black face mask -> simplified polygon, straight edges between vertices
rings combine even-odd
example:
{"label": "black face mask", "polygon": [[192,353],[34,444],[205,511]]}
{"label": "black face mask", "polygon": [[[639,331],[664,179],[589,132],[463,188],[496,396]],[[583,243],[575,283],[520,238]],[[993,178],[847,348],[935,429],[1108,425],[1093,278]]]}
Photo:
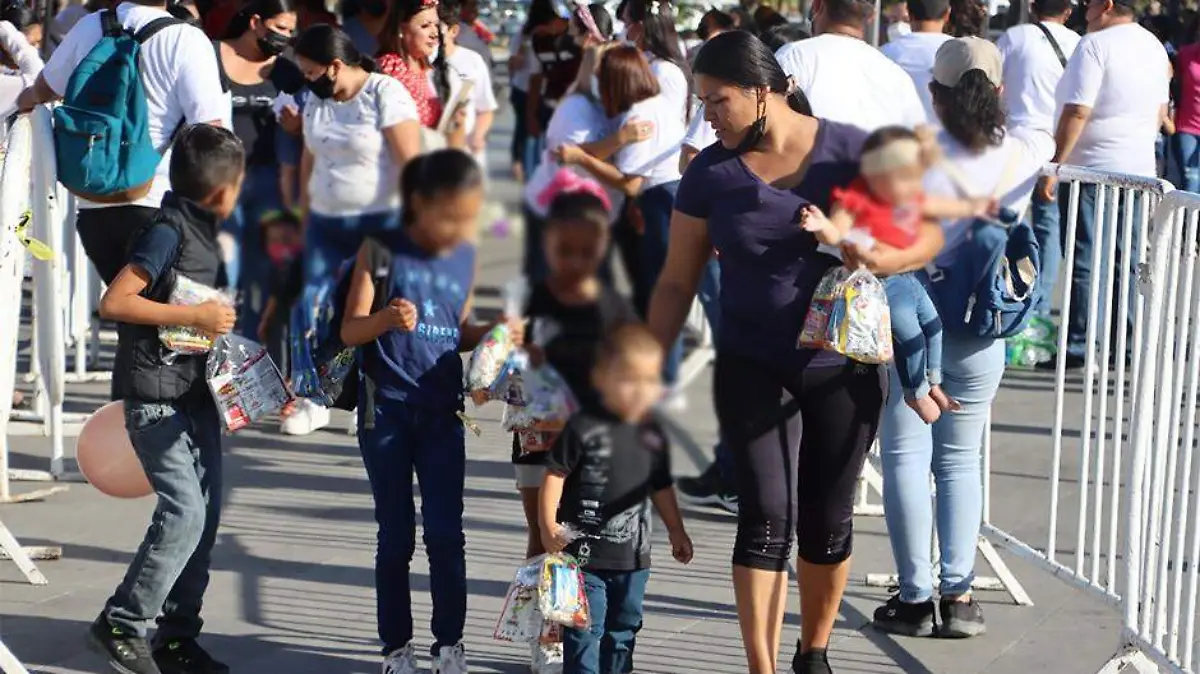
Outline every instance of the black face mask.
{"label": "black face mask", "polygon": [[323,99],[328,99],[333,97],[335,84],[333,79],[327,72],[320,77],[314,80],[308,82],[308,88],[317,97]]}
{"label": "black face mask", "polygon": [[265,37],[261,37],[257,39],[257,46],[263,54],[269,57],[279,56],[291,45],[291,39],[289,36],[282,34],[270,29],[268,29]]}

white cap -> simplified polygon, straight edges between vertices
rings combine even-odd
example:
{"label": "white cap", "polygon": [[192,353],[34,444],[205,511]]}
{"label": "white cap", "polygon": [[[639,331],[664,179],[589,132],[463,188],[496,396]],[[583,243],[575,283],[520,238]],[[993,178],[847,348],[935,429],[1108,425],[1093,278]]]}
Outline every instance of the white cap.
{"label": "white cap", "polygon": [[990,41],[977,37],[963,37],[947,41],[937,50],[933,72],[933,80],[946,87],[955,87],[966,73],[972,70],[981,70],[997,89],[1002,83],[1002,58],[996,46]]}

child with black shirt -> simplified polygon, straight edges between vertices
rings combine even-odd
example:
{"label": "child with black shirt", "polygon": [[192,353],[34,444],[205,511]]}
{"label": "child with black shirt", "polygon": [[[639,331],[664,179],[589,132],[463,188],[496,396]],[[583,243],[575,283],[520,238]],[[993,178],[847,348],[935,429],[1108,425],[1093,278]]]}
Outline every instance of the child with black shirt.
{"label": "child with black shirt", "polygon": [[[630,324],[617,329],[601,343],[591,377],[599,396],[599,405],[585,407],[571,419],[549,453],[540,501],[540,529],[547,552],[567,551],[578,558],[584,571],[585,588],[590,610],[591,628],[564,630],[564,674],[608,674],[632,672],[635,640],[642,623],[642,603],[649,575],[651,546],[650,503],[654,505],[667,528],[674,559],[687,565],[693,556],[692,543],[684,527],[673,486],[667,438],[659,423],[651,417],[651,408],[661,397],[662,346],[644,325]],[[558,523],[562,522],[582,533],[580,538],[568,544]]]}
{"label": "child with black shirt", "polygon": [[[528,342],[526,347],[535,363],[546,362],[558,371],[581,403],[595,408],[598,399],[590,381],[596,350],[604,335],[619,325],[637,321],[637,316],[629,302],[613,289],[601,282],[598,276],[607,249],[610,217],[607,196],[598,184],[589,180],[555,196],[551,201],[543,235],[543,245],[549,270],[547,278],[532,287],[526,312]],[[545,474],[546,452],[523,453],[518,437],[514,435],[512,460],[515,468],[517,487],[522,499],[528,531],[527,558],[544,553],[538,522],[538,496]],[[552,672],[561,659],[561,644],[537,644],[532,645],[532,666],[538,674]]]}
{"label": "child with black shirt", "polygon": [[[202,624],[200,612],[221,510],[221,423],[205,377],[205,355],[179,355],[166,363],[158,334],[158,326],[188,326],[211,335],[227,334],[234,326],[235,310],[215,300],[196,306],[176,306],[166,303],[178,275],[211,287],[216,284],[222,256],[217,240],[220,223],[229,217],[236,205],[244,174],[244,152],[240,141],[228,130],[203,124],[185,128],[174,143],[169,172],[172,190],[164,196],[156,218],[134,238],[127,264],[104,293],[99,308],[101,317],[118,322],[119,341],[114,368],[114,391],[124,399],[126,425],[133,446],[159,499],[149,527],[124,579],[90,629],[90,644],[106,658],[112,670],[126,674],[225,674],[230,669],[212,658],[196,642]],[[146,622],[158,619],[153,650],[146,640]]]}
{"label": "child with black shirt", "polygon": [[268,298],[264,307],[257,332],[259,341],[269,347],[272,357],[284,372],[289,371],[283,358],[288,353],[286,330],[290,309],[302,292],[304,283],[302,259],[303,241],[299,219],[294,213],[284,210],[272,210],[261,215],[262,240],[271,268]]}

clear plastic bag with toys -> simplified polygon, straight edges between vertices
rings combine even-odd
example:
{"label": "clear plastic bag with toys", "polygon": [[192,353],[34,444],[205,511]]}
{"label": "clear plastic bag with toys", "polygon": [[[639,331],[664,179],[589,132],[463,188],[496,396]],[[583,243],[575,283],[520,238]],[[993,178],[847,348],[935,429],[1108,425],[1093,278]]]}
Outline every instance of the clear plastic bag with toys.
{"label": "clear plastic bag with toys", "polygon": [[[521,363],[510,361],[515,349],[509,328],[505,323],[501,323],[488,332],[472,352],[465,376],[465,389],[477,406],[492,400],[503,397],[505,389],[502,385]],[[528,296],[528,283],[522,276],[508,281],[503,288],[504,304],[504,315],[507,319],[520,316]]]}
{"label": "clear plastic bag with toys", "polygon": [[232,433],[276,413],[294,399],[278,368],[262,345],[236,335],[224,335],[216,340],[209,355],[206,366],[207,380],[227,432]]}
{"label": "clear plastic bag with toys", "polygon": [[590,619],[582,569],[579,563],[573,556],[563,553],[545,555],[543,562],[539,590],[539,604],[542,615],[547,621],[578,629],[586,629],[590,624]]}
{"label": "clear plastic bag with toys", "polygon": [[543,556],[530,558],[519,567],[505,597],[505,601],[494,632],[494,638],[501,641],[520,642],[531,642],[541,637],[546,621],[541,614],[538,595]]}
{"label": "clear plastic bag with toys", "polygon": [[823,276],[814,293],[797,344],[797,348],[820,349],[828,349],[827,336],[829,331],[830,317],[841,286],[849,276],[849,272],[845,267],[839,266],[831,269]]}
{"label": "clear plastic bag with toys", "polygon": [[[579,408],[579,403],[561,375],[552,366],[544,365],[538,368],[524,371],[521,378],[521,396],[525,405],[508,404],[502,423],[505,430],[517,432],[524,451],[545,451],[570,418]],[[531,445],[526,449],[527,441]]]}
{"label": "clear plastic bag with toys", "polygon": [[825,342],[827,349],[838,352],[855,361],[870,364],[887,363],[893,359],[893,345],[890,320],[890,312],[883,283],[868,270],[858,269],[850,273],[838,284],[830,310]]}
{"label": "clear plastic bag with toys", "polygon": [[[168,351],[165,360],[170,363],[175,354],[198,355],[210,352],[213,345],[213,338],[193,328],[184,326],[160,326],[158,332],[160,341]],[[209,301],[219,301],[231,307],[235,305],[234,297],[229,293],[221,291],[197,282],[183,275],[177,274],[168,299],[169,304],[180,306],[196,306]]]}

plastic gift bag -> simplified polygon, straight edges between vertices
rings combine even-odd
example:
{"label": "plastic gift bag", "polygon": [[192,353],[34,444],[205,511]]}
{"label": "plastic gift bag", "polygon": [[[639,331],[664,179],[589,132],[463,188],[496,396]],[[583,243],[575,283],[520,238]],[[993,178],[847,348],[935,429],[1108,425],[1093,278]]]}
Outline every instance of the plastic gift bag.
{"label": "plastic gift bag", "polygon": [[826,337],[826,347],[860,363],[874,364],[891,362],[893,355],[893,346],[890,321],[890,314],[884,284],[870,272],[864,269],[859,269],[852,272],[838,285],[829,316]]}
{"label": "plastic gift bag", "polygon": [[589,628],[590,620],[582,569],[575,558],[564,553],[545,555],[539,589],[539,603],[542,615],[548,621],[579,629]]}
{"label": "plastic gift bag", "polygon": [[511,431],[533,430],[544,431],[559,431],[579,408],[579,403],[563,378],[552,366],[544,365],[533,370],[526,371],[522,378],[522,395],[526,404],[522,406],[510,405],[506,408],[503,423],[505,429]]}
{"label": "plastic gift bag", "polygon": [[851,273],[844,267],[840,266],[831,269],[823,276],[814,293],[797,344],[797,348],[822,349],[829,348],[827,341],[830,319],[836,297],[841,293],[840,289]]}
{"label": "plastic gift bag", "polygon": [[[171,354],[197,355],[208,353],[213,345],[213,338],[191,327],[181,326],[161,326],[158,331],[161,342]],[[208,301],[219,301],[231,307],[235,304],[234,297],[230,294],[199,283],[185,276],[177,274],[168,299],[169,304],[180,306],[196,306]]]}
{"label": "plastic gift bag", "polygon": [[546,555],[541,555],[527,560],[519,566],[507,592],[504,604],[494,632],[494,638],[501,641],[522,642],[532,642],[541,638],[547,630],[546,621],[541,612],[538,594],[540,586],[543,566]]}
{"label": "plastic gift bag", "polygon": [[[506,323],[501,323],[493,328],[480,342],[472,352],[465,375],[465,389],[476,404],[481,405],[493,399],[498,385],[503,382],[502,376],[511,369],[509,359],[514,349],[510,332]],[[528,283],[522,276],[505,283],[502,293],[504,298],[504,315],[506,320],[521,316],[528,294]]]}
{"label": "plastic gift bag", "polygon": [[207,360],[207,380],[227,431],[232,433],[277,412],[294,399],[278,368],[262,345],[239,336],[230,334],[217,338]]}

